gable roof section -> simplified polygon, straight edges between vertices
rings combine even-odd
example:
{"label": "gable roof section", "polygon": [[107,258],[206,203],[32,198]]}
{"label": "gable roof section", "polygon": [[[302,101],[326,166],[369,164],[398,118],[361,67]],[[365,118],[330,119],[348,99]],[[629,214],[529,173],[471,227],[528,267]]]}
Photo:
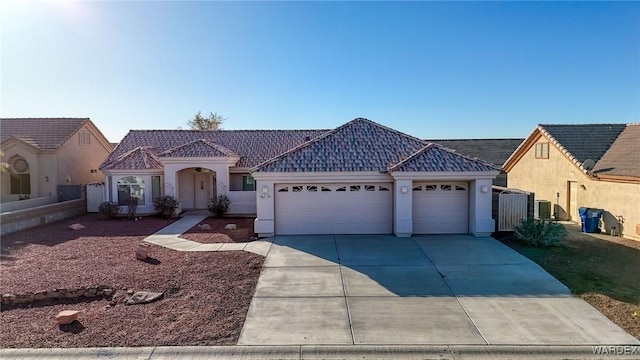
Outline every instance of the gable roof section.
{"label": "gable roof section", "polygon": [[518,147],[522,143],[524,139],[456,139],[450,140],[442,139],[440,140],[425,140],[428,142],[439,144],[458,153],[474,157],[490,163],[501,166]]}
{"label": "gable roof section", "polygon": [[363,118],[357,118],[313,140],[303,144],[251,169],[252,172],[386,172],[388,168],[403,160],[426,145],[423,141]]}
{"label": "gable roof section", "polygon": [[613,143],[618,136],[625,128],[627,124],[595,124],[573,125],[545,125],[543,124],[538,126],[543,133],[547,134],[551,141],[567,150],[577,161],[581,163],[588,159],[593,159],[597,163]]}
{"label": "gable roof section", "polygon": [[408,158],[389,168],[390,172],[400,171],[401,172],[455,172],[478,171],[498,171],[499,167],[485,161],[466,155],[460,154],[453,150],[434,143],[430,143],[416,152]]}
{"label": "gable roof section", "polygon": [[[249,168],[268,160],[286,151],[329,131],[327,130],[225,130],[209,131],[187,130],[131,130],[122,140],[111,154],[100,167],[106,169],[122,155],[138,147],[146,147],[156,155],[189,143],[195,143],[199,140],[205,140],[209,143],[222,147],[241,157],[236,166],[244,168]],[[204,142],[193,146],[204,146]],[[137,168],[131,166],[132,170]]]}
{"label": "gable roof section", "polygon": [[537,140],[539,136],[544,136],[553,144],[577,167],[585,174],[588,172],[582,165],[585,160],[592,159],[597,163],[625,128],[627,124],[590,124],[558,125],[546,125],[542,124],[537,126],[529,136],[528,136],[505,162],[503,168],[508,172],[522,158],[528,149],[532,147]]}
{"label": "gable roof section", "polygon": [[205,139],[199,139],[170,149],[158,154],[162,157],[224,157],[233,156],[240,157],[224,146],[222,146]]}
{"label": "gable roof section", "polygon": [[13,136],[41,150],[53,150],[58,148],[62,145],[81,127],[86,123],[91,121],[89,118],[2,118],[0,121],[0,131],[3,142]]}
{"label": "gable roof section", "polygon": [[604,155],[600,159],[592,171],[596,176],[604,178],[609,177],[631,177],[640,178],[640,123],[628,124],[613,143]]}
{"label": "gable roof section", "polygon": [[105,166],[101,166],[101,169],[119,170],[138,169],[138,170],[163,169],[163,165],[158,159],[158,157],[154,154],[153,150],[147,147],[137,147],[119,156],[111,163]]}

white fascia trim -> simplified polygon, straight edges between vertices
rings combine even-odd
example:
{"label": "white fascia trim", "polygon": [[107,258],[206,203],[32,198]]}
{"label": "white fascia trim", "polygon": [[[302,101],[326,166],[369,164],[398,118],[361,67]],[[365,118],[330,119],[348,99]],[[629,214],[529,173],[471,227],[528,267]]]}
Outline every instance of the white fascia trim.
{"label": "white fascia trim", "polygon": [[485,179],[492,180],[496,178],[500,171],[483,171],[481,172],[394,172],[390,175],[396,180],[458,180],[469,181],[479,179]]}
{"label": "white fascia trim", "polygon": [[159,160],[162,164],[177,164],[192,165],[196,165],[196,167],[205,167],[202,165],[211,164],[215,164],[234,165],[239,161],[240,157],[192,157],[188,158],[182,157],[160,157]]}
{"label": "white fascia trim", "polygon": [[230,168],[229,169],[229,173],[240,174],[249,174],[251,168],[249,167],[232,167]]}
{"label": "white fascia trim", "polygon": [[302,172],[298,173],[277,173],[271,172],[267,173],[257,172],[250,174],[258,181],[270,181],[276,183],[285,183],[300,182],[311,183],[344,182],[384,182],[388,183],[394,181],[388,173],[372,172],[326,172],[306,173]]}
{"label": "white fascia trim", "polygon": [[129,176],[150,175],[164,175],[164,169],[150,169],[148,170],[101,170],[105,176]]}

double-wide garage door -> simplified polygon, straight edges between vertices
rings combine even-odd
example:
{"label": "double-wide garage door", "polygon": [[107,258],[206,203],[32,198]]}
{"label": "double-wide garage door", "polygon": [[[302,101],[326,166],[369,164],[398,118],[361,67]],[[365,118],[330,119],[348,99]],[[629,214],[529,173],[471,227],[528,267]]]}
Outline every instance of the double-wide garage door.
{"label": "double-wide garage door", "polygon": [[283,235],[306,234],[388,234],[392,232],[393,210],[393,191],[391,183],[378,184],[356,183],[346,184],[277,184],[275,190],[275,228],[276,234]]}
{"label": "double-wide garage door", "polygon": [[468,183],[458,183],[449,182],[445,183],[415,183],[413,187],[413,196],[412,200],[413,214],[413,234],[447,234],[468,233],[468,226],[469,218],[468,214],[469,202],[469,198]]}

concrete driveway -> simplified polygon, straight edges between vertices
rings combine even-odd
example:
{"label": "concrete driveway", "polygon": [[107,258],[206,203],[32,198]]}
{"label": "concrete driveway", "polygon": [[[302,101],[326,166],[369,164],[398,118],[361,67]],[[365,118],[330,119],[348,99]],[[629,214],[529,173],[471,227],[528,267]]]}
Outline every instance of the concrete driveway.
{"label": "concrete driveway", "polygon": [[429,236],[402,238],[390,236],[353,236],[277,236],[271,245],[238,344],[243,345],[370,344],[450,344],[571,345],[636,344],[640,343],[584,301],[571,295],[566,287],[534,263],[492,238],[479,238],[463,235]]}

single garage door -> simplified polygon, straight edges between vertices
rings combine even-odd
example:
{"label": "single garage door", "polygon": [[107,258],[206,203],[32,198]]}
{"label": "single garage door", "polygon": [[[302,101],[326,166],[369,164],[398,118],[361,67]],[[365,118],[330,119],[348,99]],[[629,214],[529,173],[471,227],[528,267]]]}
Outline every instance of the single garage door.
{"label": "single garage door", "polygon": [[393,212],[392,183],[378,184],[350,183],[348,184],[277,184],[275,194],[275,233],[281,235],[308,234],[388,234],[392,232],[392,216]]}
{"label": "single garage door", "polygon": [[412,204],[413,206],[413,234],[445,234],[468,233],[468,209],[469,187],[468,183],[458,183],[449,182],[445,183],[414,183]]}

